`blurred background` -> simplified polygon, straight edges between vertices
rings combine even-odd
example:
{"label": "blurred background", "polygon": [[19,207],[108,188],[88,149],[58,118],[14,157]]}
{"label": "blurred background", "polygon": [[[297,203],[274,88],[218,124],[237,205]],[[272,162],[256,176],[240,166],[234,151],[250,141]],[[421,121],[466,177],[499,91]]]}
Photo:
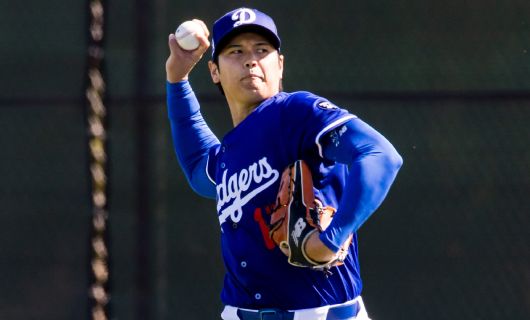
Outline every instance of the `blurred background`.
{"label": "blurred background", "polygon": [[[308,90],[325,97],[364,119],[390,139],[404,158],[404,166],[385,203],[359,231],[364,300],[373,319],[530,319],[530,52],[530,2],[526,0],[499,0],[436,1],[432,0],[278,1],[219,1],[119,0],[103,1],[104,36],[101,68],[105,84],[108,221],[104,230],[111,276],[105,285],[111,296],[107,309],[112,319],[217,319],[222,306],[219,297],[224,272],[219,250],[219,230],[214,203],[196,196],[187,185],[173,152],[165,106],[165,61],[168,54],[167,37],[182,21],[198,17],[210,25],[225,12],[245,4],[266,12],[276,19],[286,63],[284,90]],[[1,1],[0,6],[0,227],[0,319],[91,319],[90,287],[92,283],[93,204],[90,166],[93,161],[89,148],[87,88],[90,1]],[[205,61],[200,62],[190,80],[202,103],[203,115],[220,138],[232,127],[225,101],[210,80]]]}

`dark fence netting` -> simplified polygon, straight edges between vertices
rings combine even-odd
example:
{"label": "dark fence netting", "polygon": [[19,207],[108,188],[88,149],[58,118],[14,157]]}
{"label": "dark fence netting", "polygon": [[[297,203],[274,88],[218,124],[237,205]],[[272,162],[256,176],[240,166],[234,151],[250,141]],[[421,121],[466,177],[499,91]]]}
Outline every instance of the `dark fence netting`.
{"label": "dark fence netting", "polygon": [[[108,268],[108,319],[219,319],[224,269],[220,254],[219,229],[214,202],[197,196],[187,184],[173,151],[165,105],[165,60],[168,54],[167,36],[181,22],[198,16],[211,26],[215,19],[230,9],[243,5],[256,7],[276,18],[285,57],[285,91],[308,90],[323,96],[364,119],[390,139],[404,158],[404,165],[386,201],[359,231],[364,300],[372,319],[530,319],[530,52],[530,4],[527,0],[446,2],[434,1],[288,1],[132,1],[102,1],[105,17],[104,65],[108,178]],[[0,232],[0,319],[93,319],[90,301],[93,211],[86,99],[89,1],[51,1],[5,1],[0,4],[0,142],[1,146]],[[202,103],[203,115],[219,138],[232,128],[228,108],[209,77],[206,61],[199,62],[190,80]]]}
{"label": "dark fence netting", "polygon": [[[522,319],[529,314],[528,293],[529,234],[526,226],[529,222],[530,202],[526,196],[530,186],[529,179],[530,153],[526,147],[530,133],[527,123],[530,118],[530,109],[519,99],[484,100],[450,99],[444,100],[430,100],[376,101],[353,103],[352,109],[393,137],[397,147],[403,154],[405,163],[395,188],[387,201],[360,233],[366,290],[365,294],[368,305],[374,304],[373,314],[380,318],[418,319],[422,318],[445,319],[455,318],[476,319]],[[498,307],[485,308],[485,304]]]}

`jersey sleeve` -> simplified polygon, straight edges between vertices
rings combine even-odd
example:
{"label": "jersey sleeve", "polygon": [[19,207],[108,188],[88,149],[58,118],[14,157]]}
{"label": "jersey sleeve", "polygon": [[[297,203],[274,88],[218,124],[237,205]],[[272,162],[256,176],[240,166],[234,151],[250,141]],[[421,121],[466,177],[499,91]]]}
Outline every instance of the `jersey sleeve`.
{"label": "jersey sleeve", "polygon": [[349,113],[347,110],[340,108],[325,98],[315,95],[309,92],[296,92],[287,98],[281,114],[281,126],[284,136],[290,138],[285,140],[285,143],[292,144],[286,146],[286,150],[293,150],[298,153],[293,158],[303,158],[309,153],[316,151],[323,157],[322,149],[319,140],[322,135],[356,117],[355,115]]}
{"label": "jersey sleeve", "polygon": [[359,119],[353,119],[324,135],[321,140],[325,159],[347,165],[349,170],[345,175],[345,184],[335,216],[328,228],[319,236],[322,242],[332,250],[337,251],[346,240],[351,233],[355,233],[364,222],[374,213],[384,200],[403,162],[402,158],[392,144],[380,133],[366,123]]}
{"label": "jersey sleeve", "polygon": [[180,164],[189,183],[193,190],[204,197],[211,198],[215,198],[216,194],[215,188],[215,184],[211,178],[212,161],[220,144],[220,142],[207,125],[200,111],[200,106],[188,81],[184,81],[174,84],[166,82],[168,115],[171,128],[174,149]]}

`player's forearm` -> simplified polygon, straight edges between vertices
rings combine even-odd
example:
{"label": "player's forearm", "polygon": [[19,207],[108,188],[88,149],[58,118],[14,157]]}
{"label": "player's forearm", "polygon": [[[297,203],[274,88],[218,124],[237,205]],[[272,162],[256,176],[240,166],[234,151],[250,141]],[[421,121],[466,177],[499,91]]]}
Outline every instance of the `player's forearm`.
{"label": "player's forearm", "polygon": [[402,164],[402,158],[391,144],[381,135],[357,118],[348,125],[349,135],[345,135],[338,145],[333,147],[333,151],[326,154],[334,154],[336,161],[349,164],[349,172],[346,178],[346,183],[335,218],[320,238],[331,249],[338,250],[351,233],[356,232],[359,228],[381,204],[386,196]]}
{"label": "player's forearm", "polygon": [[167,95],[168,116],[170,121],[172,138],[175,151],[180,164],[192,188],[200,194],[209,197],[214,190],[206,174],[205,165],[209,150],[220,142],[209,128],[203,118],[200,112],[200,106],[188,82],[183,81],[175,84],[166,83]]}

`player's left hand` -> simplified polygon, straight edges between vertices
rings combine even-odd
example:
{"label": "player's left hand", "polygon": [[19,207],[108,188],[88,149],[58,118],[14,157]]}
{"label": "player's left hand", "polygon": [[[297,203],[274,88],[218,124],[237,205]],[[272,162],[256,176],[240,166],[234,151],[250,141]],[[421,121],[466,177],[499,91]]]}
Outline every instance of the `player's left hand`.
{"label": "player's left hand", "polygon": [[276,208],[271,216],[271,222],[270,237],[287,257],[290,264],[300,267],[306,267],[327,272],[332,267],[342,264],[347,255],[349,246],[352,239],[351,235],[336,254],[331,250],[320,240],[319,236],[329,225],[336,210],[331,207],[323,205],[314,195],[311,172],[308,165],[302,160],[298,160],[283,171],[278,194]]}
{"label": "player's left hand", "polygon": [[307,255],[311,260],[316,261],[330,261],[335,258],[337,253],[331,250],[321,241],[319,237],[320,233],[315,232],[310,235],[305,244],[305,251]]}

